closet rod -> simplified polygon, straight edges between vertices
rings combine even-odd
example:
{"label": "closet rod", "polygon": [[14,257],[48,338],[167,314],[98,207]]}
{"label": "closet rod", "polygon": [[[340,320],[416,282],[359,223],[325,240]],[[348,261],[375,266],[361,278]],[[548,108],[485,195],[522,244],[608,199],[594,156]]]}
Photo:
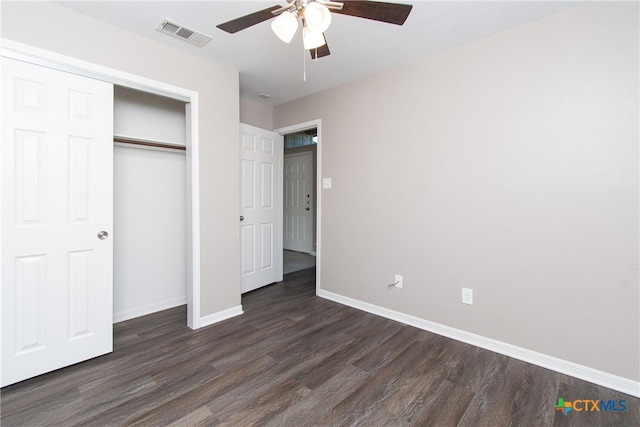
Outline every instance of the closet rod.
{"label": "closet rod", "polygon": [[160,148],[182,150],[186,150],[185,146],[175,144],[158,142],[147,140],[118,136],[114,136],[114,142],[132,144]]}

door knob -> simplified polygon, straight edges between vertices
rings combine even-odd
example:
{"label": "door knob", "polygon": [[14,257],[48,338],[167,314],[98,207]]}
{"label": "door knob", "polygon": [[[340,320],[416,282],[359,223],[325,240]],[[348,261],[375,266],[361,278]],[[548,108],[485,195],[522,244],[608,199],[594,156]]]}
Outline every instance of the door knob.
{"label": "door knob", "polygon": [[108,236],[109,236],[107,231],[100,231],[97,235],[97,236],[100,240],[104,240],[108,238]]}
{"label": "door knob", "polygon": [[241,215],[240,217],[240,221],[243,221],[244,220],[244,216]]}
{"label": "door knob", "polygon": [[306,207],[305,210],[308,211],[311,209],[308,207]]}

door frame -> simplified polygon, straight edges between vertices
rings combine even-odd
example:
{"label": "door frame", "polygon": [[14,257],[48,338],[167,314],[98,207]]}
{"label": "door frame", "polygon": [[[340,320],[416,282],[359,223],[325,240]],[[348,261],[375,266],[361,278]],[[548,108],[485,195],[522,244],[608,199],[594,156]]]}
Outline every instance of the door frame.
{"label": "door frame", "polygon": [[194,91],[96,64],[0,37],[0,56],[6,57],[62,71],[67,72],[129,88],[186,102],[185,114],[186,118],[186,154],[187,186],[186,190],[187,204],[187,324],[191,329],[201,328],[200,303],[200,234],[199,159],[199,94]]}
{"label": "door frame", "polygon": [[[308,130],[313,128],[317,129],[317,147],[315,171],[316,175],[316,203],[315,207],[316,211],[316,221],[315,225],[316,229],[316,296],[321,288],[321,255],[322,251],[321,240],[321,221],[322,191],[322,169],[321,165],[322,161],[322,140],[321,119],[318,119],[280,128],[273,131],[282,135]],[[284,149],[283,154],[282,164],[284,164]],[[281,172],[281,178],[283,178],[283,169]]]}

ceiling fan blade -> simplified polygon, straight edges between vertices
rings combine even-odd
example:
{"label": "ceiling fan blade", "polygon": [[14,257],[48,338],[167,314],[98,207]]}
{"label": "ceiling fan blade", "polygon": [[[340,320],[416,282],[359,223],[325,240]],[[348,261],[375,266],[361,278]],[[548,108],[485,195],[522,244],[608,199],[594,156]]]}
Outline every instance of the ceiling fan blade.
{"label": "ceiling fan blade", "polygon": [[324,41],[325,39],[325,44],[317,48],[309,50],[312,58],[313,59],[321,58],[330,55],[330,51],[329,50],[328,45],[326,42],[326,37],[323,32]]}
{"label": "ceiling fan blade", "polygon": [[376,1],[368,1],[348,0],[343,2],[345,6],[340,10],[332,10],[332,13],[336,13],[384,22],[399,25],[403,25],[412,9],[412,5],[404,4],[380,2]]}
{"label": "ceiling fan blade", "polygon": [[236,19],[217,25],[217,28],[232,34],[275,17],[272,13],[272,11],[282,8],[279,4],[271,7]]}

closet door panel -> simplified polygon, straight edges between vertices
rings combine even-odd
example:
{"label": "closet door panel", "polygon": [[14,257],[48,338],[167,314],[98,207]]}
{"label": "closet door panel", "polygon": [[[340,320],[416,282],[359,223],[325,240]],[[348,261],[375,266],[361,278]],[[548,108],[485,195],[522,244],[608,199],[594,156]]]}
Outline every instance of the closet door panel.
{"label": "closet door panel", "polygon": [[101,355],[112,351],[112,291],[113,252],[112,241],[113,203],[113,88],[110,84],[2,57],[2,192],[1,215],[2,249],[2,386]]}

